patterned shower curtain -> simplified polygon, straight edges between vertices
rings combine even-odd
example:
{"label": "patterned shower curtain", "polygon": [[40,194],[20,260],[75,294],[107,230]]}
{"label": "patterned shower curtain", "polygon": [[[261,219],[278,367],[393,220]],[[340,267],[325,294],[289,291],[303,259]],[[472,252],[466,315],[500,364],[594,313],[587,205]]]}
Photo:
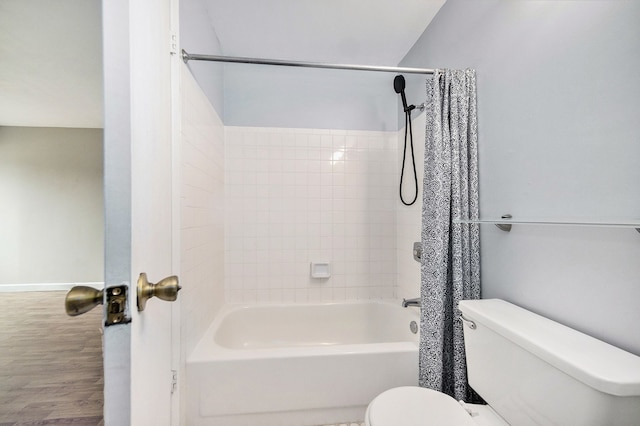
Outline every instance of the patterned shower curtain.
{"label": "patterned shower curtain", "polygon": [[479,225],[452,223],[453,218],[478,218],[478,168],[477,145],[476,81],[474,70],[437,70],[427,82],[427,100],[425,166],[423,187],[421,285],[421,330],[419,355],[420,369],[419,381],[421,386],[444,392],[459,400],[471,401],[475,399],[467,383],[466,367],[462,327],[457,306],[460,300],[480,298],[480,288]]}

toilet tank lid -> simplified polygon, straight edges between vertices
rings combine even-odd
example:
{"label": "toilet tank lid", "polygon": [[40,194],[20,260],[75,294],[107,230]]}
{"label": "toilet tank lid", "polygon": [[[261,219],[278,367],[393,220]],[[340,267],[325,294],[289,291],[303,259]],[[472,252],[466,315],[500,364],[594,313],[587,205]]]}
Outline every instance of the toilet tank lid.
{"label": "toilet tank lid", "polygon": [[496,299],[460,301],[459,308],[466,318],[485,326],[578,380],[604,393],[620,396],[640,396],[640,357],[505,301]]}

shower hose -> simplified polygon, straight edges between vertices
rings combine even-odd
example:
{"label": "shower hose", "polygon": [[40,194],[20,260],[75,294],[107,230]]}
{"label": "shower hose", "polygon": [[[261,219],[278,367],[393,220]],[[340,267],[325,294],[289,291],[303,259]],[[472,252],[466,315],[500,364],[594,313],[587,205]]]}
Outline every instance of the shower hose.
{"label": "shower hose", "polygon": [[[405,111],[405,122],[404,143],[402,165],[399,189],[400,200],[404,205],[409,206],[413,205],[416,201],[418,196],[418,184],[414,150],[412,130],[411,119],[411,109],[407,108]],[[412,201],[408,202],[403,198],[402,190],[403,184],[405,164],[407,153],[407,141],[409,135],[414,180],[415,184],[415,193]]]}

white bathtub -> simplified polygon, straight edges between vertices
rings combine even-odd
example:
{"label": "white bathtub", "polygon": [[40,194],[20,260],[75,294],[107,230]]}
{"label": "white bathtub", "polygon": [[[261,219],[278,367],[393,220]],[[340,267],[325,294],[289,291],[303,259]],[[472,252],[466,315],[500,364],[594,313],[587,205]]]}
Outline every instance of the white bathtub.
{"label": "white bathtub", "polygon": [[207,425],[300,426],[363,420],[366,406],[376,395],[391,387],[417,384],[418,370],[418,335],[410,331],[410,322],[420,323],[417,308],[402,308],[399,303],[371,302],[357,302],[345,304],[236,306],[223,309],[187,360],[188,424],[195,426]]}

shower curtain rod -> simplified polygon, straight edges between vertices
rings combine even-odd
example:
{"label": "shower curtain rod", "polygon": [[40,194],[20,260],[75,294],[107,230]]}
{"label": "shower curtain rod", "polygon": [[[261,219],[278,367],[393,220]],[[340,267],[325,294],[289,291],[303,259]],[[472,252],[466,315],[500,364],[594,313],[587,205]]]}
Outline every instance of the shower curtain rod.
{"label": "shower curtain rod", "polygon": [[286,66],[297,67],[316,68],[333,69],[352,70],[367,71],[390,72],[413,74],[434,74],[434,69],[413,68],[361,65],[331,64],[326,63],[304,62],[270,59],[213,55],[193,54],[188,53],[183,48],[182,53],[183,62],[187,63],[191,60],[219,62],[238,63],[266,65]]}

